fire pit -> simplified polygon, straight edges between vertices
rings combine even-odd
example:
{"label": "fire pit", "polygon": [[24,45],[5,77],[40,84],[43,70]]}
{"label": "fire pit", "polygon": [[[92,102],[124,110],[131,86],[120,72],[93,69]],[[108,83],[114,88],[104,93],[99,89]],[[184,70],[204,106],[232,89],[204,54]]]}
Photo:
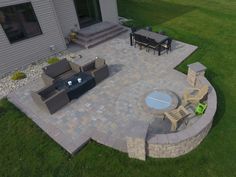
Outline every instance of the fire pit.
{"label": "fire pit", "polygon": [[145,97],[145,107],[147,110],[148,111],[152,112],[153,114],[162,115],[166,112],[170,111],[174,109],[178,106],[179,100],[176,94],[173,92],[169,90],[156,90],[149,92]]}

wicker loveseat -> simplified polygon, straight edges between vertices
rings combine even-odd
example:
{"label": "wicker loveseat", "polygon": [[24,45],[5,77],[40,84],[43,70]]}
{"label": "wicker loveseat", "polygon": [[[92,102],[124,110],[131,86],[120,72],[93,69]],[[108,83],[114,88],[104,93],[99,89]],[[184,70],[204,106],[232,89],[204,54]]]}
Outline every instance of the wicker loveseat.
{"label": "wicker loveseat", "polygon": [[69,78],[75,74],[80,72],[81,71],[81,67],[79,65],[67,60],[68,59],[63,59],[58,62],[50,65],[43,68],[42,78],[46,86],[47,84],[47,86],[51,85],[58,80],[64,80],[68,78]]}
{"label": "wicker loveseat", "polygon": [[48,111],[51,115],[60,109],[70,101],[67,95],[66,90],[57,90],[55,84],[51,84],[53,85],[47,86],[45,87],[36,92],[33,92],[32,90],[31,95],[33,100],[37,105],[45,110],[49,110]]}

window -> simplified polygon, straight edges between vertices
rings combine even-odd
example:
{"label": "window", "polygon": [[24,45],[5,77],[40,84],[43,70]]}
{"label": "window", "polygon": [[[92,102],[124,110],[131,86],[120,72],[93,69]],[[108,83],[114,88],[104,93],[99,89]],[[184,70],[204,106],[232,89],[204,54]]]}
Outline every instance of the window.
{"label": "window", "polygon": [[21,4],[4,7],[0,7],[0,23],[2,26],[11,44],[12,43],[17,42],[26,39],[42,34],[42,32],[35,14],[31,3],[25,3]]}

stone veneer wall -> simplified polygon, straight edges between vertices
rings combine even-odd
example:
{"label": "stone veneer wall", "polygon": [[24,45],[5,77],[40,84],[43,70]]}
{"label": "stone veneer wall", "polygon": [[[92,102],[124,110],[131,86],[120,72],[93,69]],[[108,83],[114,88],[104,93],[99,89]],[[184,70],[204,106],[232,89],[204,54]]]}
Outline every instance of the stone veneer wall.
{"label": "stone veneer wall", "polygon": [[[171,158],[180,156],[185,154],[189,152],[198,146],[208,133],[212,125],[214,115],[216,111],[217,105],[217,98],[216,93],[213,87],[211,86],[209,91],[207,103],[208,103],[208,107],[204,115],[201,117],[199,119],[196,123],[186,129],[179,132],[167,134],[157,134],[153,136],[147,138],[147,155],[151,157],[160,158]],[[201,78],[201,83],[206,83],[210,85],[210,84],[205,77]]]}
{"label": "stone veneer wall", "polygon": [[146,158],[146,137],[149,125],[148,123],[145,123],[137,121],[133,121],[131,125],[131,127],[129,127],[130,132],[128,136],[126,138],[127,151],[130,158],[135,158],[141,160],[145,160]]}
{"label": "stone veneer wall", "polygon": [[148,144],[148,148],[147,146],[148,152],[148,156],[156,158],[162,158],[177,157],[185,154],[196,148],[207,135],[210,129],[212,124],[209,124],[206,128],[202,130],[199,134],[186,140],[177,143],[169,144]]}

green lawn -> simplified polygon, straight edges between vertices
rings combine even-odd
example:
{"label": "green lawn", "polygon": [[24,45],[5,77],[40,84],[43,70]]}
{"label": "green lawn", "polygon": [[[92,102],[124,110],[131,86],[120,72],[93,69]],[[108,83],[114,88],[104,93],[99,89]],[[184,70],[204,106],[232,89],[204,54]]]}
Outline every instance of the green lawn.
{"label": "green lawn", "polygon": [[196,61],[200,61],[208,67],[207,76],[216,89],[218,97],[218,109],[213,126],[208,136],[198,148],[185,156],[173,159],[156,159],[148,158],[146,162],[130,159],[124,154],[104,146],[91,142],[78,154],[72,157],[62,149],[23,114],[19,111],[5,99],[0,102],[0,107],[3,113],[0,112],[0,177],[49,177],[53,176],[58,177],[80,177],[84,176],[89,177],[98,177],[102,176],[115,177],[131,176],[138,177],[144,176],[177,177],[232,177],[236,176],[236,115],[234,110],[236,106],[236,73],[235,69],[236,65],[236,4],[234,0],[137,0],[118,0],[119,15],[135,19],[136,26],[144,26],[149,25],[153,26],[154,30],[164,30],[169,35],[176,39],[199,46],[199,49],[191,57],[177,68],[185,73],[187,69],[186,64]]}

